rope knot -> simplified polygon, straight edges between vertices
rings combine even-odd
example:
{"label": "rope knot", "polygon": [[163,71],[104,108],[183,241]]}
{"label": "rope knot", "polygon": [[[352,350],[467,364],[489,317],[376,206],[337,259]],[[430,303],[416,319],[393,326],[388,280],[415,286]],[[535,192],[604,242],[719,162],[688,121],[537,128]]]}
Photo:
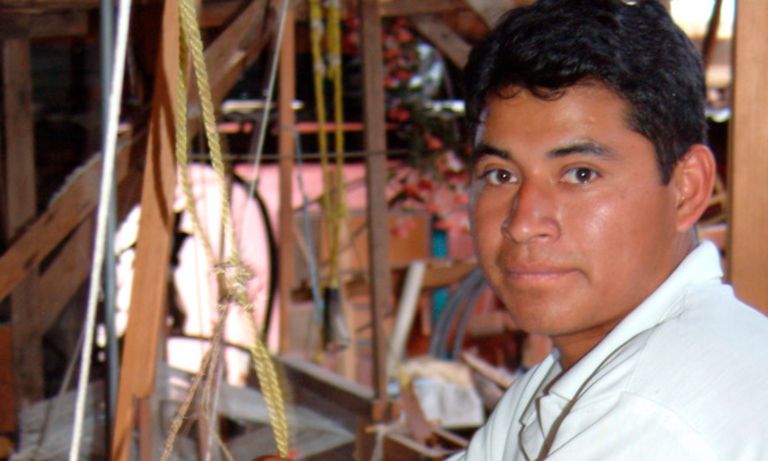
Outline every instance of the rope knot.
{"label": "rope knot", "polygon": [[228,261],[219,263],[214,266],[214,271],[219,278],[223,281],[221,288],[221,296],[223,300],[243,304],[248,304],[247,283],[254,275],[252,271],[240,261],[232,261]]}

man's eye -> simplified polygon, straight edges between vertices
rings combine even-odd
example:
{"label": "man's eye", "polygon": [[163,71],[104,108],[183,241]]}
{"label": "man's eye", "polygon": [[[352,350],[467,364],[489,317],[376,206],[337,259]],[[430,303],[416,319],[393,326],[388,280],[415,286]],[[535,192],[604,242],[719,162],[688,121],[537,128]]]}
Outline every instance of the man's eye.
{"label": "man's eye", "polygon": [[498,168],[494,168],[486,171],[481,175],[481,179],[485,180],[486,182],[496,186],[516,182],[516,178],[514,174],[510,171]]}
{"label": "man's eye", "polygon": [[589,168],[583,167],[579,167],[577,168],[572,168],[566,171],[564,178],[565,182],[573,184],[588,184],[595,180],[598,176],[598,173],[594,170]]}

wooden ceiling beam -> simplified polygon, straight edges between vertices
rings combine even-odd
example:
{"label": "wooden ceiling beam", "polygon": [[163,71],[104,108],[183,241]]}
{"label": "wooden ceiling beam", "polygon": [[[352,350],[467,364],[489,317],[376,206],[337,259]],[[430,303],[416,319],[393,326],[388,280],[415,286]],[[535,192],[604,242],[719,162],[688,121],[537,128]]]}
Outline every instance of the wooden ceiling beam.
{"label": "wooden ceiling beam", "polygon": [[0,0],[0,12],[31,13],[41,13],[55,11],[65,11],[95,9],[100,6],[100,0]]}
{"label": "wooden ceiling beam", "polygon": [[63,12],[39,14],[9,13],[0,12],[0,40],[14,38],[41,38],[83,36],[88,33],[88,16],[86,12],[70,11]]}
{"label": "wooden ceiling beam", "polygon": [[408,16],[426,14],[432,14],[445,13],[467,8],[467,3],[463,0],[380,0],[379,13],[382,17],[395,16]]}

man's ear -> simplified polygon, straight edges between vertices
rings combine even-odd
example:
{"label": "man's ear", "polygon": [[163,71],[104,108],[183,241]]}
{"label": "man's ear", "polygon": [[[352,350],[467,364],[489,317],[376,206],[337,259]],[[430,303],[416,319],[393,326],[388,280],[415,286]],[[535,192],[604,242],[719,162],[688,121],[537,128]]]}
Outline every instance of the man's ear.
{"label": "man's ear", "polygon": [[677,164],[671,179],[677,193],[677,231],[684,232],[690,230],[699,219],[706,209],[713,190],[714,180],[716,172],[716,166],[713,154],[707,146],[701,144],[697,144],[690,147],[684,156]]}

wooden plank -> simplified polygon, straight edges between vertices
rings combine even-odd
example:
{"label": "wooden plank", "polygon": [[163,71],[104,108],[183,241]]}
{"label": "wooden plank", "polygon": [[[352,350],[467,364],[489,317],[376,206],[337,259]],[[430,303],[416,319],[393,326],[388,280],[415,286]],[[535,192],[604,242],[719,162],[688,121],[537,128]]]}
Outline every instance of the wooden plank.
{"label": "wooden plank", "polygon": [[391,309],[391,279],[389,257],[389,228],[387,219],[386,186],[386,155],[385,100],[383,78],[382,27],[377,0],[360,0],[359,9],[361,20],[362,63],[364,120],[365,125],[364,140],[366,152],[366,171],[369,235],[369,250],[371,290],[371,300],[374,360],[374,388],[379,405],[374,420],[388,419],[388,411],[386,356],[387,348],[387,339],[384,333],[384,314]]}
{"label": "wooden plank", "polygon": [[67,303],[77,292],[90,274],[94,232],[94,221],[91,217],[83,221],[69,238],[57,257],[40,277],[39,288],[40,286],[39,306],[42,320],[41,331],[47,331],[54,323]]}
{"label": "wooden plank", "polygon": [[137,240],[136,256],[129,317],[125,336],[111,454],[111,460],[127,461],[130,457],[136,401],[150,396],[153,392],[161,328],[163,324],[168,282],[169,258],[174,219],[173,207],[175,171],[173,156],[174,125],[173,118],[179,59],[178,49],[179,33],[178,3],[174,0],[166,0],[164,5],[151,118],[141,203],[142,211]]}
{"label": "wooden plank", "polygon": [[[30,46],[28,39],[11,39],[3,42],[3,88],[5,148],[4,181],[6,203],[4,209],[7,214],[4,219],[6,236],[13,239],[34,219],[37,206],[36,199],[35,164],[31,75]],[[26,275],[16,287],[10,297],[13,352],[16,396],[21,408],[42,398],[44,391],[41,319],[38,304],[38,274],[33,271]]]}
{"label": "wooden plank", "polygon": [[441,18],[435,15],[417,15],[410,18],[417,31],[434,45],[455,65],[460,68],[463,68],[467,61],[471,48],[469,44],[443,21]]}
{"label": "wooden plank", "polygon": [[278,285],[280,304],[279,329],[279,350],[282,355],[291,351],[290,334],[291,285],[293,280],[293,258],[294,246],[292,192],[293,186],[293,161],[295,145],[293,131],[295,124],[295,114],[292,106],[296,92],[295,13],[290,9],[287,14],[281,49],[279,69],[280,83],[278,102],[279,129],[278,133],[279,153],[279,263]]}
{"label": "wooden plank", "polygon": [[310,391],[322,396],[328,401],[340,406],[349,411],[354,412],[361,416],[369,416],[373,408],[374,394],[372,390],[355,382],[342,377],[326,369],[307,361],[298,358],[287,356],[282,356],[277,359],[284,366],[288,381],[299,384],[294,389],[299,395],[296,399],[301,400],[301,392]]}
{"label": "wooden plank", "polygon": [[379,13],[382,17],[393,16],[407,16],[425,14],[445,13],[467,8],[467,3],[463,0],[420,0],[416,1],[410,0],[380,0]]}
{"label": "wooden plank", "polygon": [[733,116],[730,126],[729,178],[727,182],[729,190],[728,219],[728,244],[726,249],[728,274],[738,297],[768,314],[768,284],[764,283],[768,271],[768,242],[765,238],[765,231],[768,227],[768,189],[765,185],[764,179],[768,173],[768,156],[764,155],[764,146],[768,145],[768,132],[763,125],[767,117],[768,89],[765,85],[765,75],[768,70],[768,44],[760,33],[768,27],[768,17],[763,0],[741,0],[737,11],[735,35]]}
{"label": "wooden plank", "polygon": [[[96,155],[77,171],[45,211],[35,219],[4,253],[0,257],[0,299],[4,298],[22,280],[73,230],[94,210],[97,203],[101,170],[101,157]],[[120,147],[117,155],[115,168],[116,180],[122,182],[136,166],[131,154],[135,147],[143,145],[146,133],[142,131]]]}
{"label": "wooden plank", "polygon": [[40,38],[84,36],[88,33],[88,16],[86,12],[68,11],[58,13],[44,14],[0,13],[0,39],[15,38]]}

